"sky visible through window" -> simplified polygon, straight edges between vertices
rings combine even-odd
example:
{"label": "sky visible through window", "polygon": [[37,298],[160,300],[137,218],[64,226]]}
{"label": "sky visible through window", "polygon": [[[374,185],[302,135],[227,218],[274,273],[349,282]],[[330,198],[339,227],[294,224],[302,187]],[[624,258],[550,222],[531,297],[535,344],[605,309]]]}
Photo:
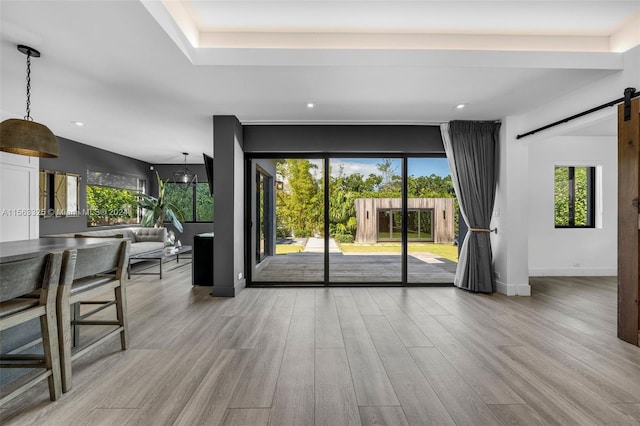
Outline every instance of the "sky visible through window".
{"label": "sky visible through window", "polygon": [[[383,157],[378,158],[341,158],[331,159],[332,176],[337,176],[339,170],[339,166],[343,165],[343,174],[348,175],[358,173],[366,177],[370,174],[378,174],[380,173],[376,165],[380,163]],[[408,164],[408,174],[415,176],[429,176],[433,174],[443,177],[450,175],[449,165],[447,158],[420,158],[414,157],[409,159]],[[397,173],[400,175],[401,159],[393,158],[393,164],[397,166]],[[322,166],[322,160],[318,159],[314,159],[309,161],[318,166],[318,171],[320,171]]]}

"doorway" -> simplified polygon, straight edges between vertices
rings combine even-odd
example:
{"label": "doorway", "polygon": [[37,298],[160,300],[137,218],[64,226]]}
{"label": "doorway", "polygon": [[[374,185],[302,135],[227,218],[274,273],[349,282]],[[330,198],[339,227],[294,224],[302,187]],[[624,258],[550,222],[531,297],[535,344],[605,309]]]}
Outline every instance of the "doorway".
{"label": "doorway", "polygon": [[[253,238],[250,245],[255,248],[256,266],[251,272],[250,278],[252,283],[291,284],[323,284],[325,280],[324,239],[324,175],[323,160],[315,158],[261,158],[251,160],[250,170],[255,170],[256,193],[252,197],[255,210],[251,225]],[[268,254],[262,247],[267,247],[272,250]]]}
{"label": "doorway", "polygon": [[457,259],[455,227],[455,200],[446,158],[378,155],[342,155],[294,156],[264,155],[247,159],[248,169],[254,171],[255,192],[246,196],[251,202],[252,219],[249,245],[254,251],[255,265],[248,273],[249,285],[375,285],[448,284],[453,282]]}

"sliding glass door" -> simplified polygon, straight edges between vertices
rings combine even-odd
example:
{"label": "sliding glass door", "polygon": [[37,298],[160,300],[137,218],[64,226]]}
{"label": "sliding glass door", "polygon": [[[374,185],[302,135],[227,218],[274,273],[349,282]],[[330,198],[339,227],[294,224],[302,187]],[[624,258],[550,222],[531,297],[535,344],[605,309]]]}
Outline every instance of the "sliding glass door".
{"label": "sliding glass door", "polygon": [[[253,221],[256,255],[256,264],[252,274],[252,281],[258,283],[264,282],[285,284],[290,283],[324,283],[324,208],[323,161],[319,159],[289,158],[285,159],[261,159],[251,161],[252,168],[262,167],[256,175],[255,217]],[[273,194],[273,201],[268,202],[264,195],[265,181]],[[268,254],[261,247],[274,247],[273,252]]]}
{"label": "sliding glass door", "polygon": [[329,281],[337,283],[377,283],[381,282],[398,283],[402,282],[402,198],[402,161],[398,158],[332,158],[328,161],[330,165],[329,198]]}
{"label": "sliding glass door", "polygon": [[454,244],[455,240],[455,223],[456,219],[455,196],[449,170],[447,158],[407,158],[407,253],[407,283],[452,283],[457,263],[457,248]]}
{"label": "sliding glass door", "polygon": [[449,283],[453,281],[457,261],[456,232],[456,204],[446,159],[397,157],[343,157],[324,155],[320,158],[263,158],[250,160],[253,185],[251,196],[252,209],[250,242],[254,259],[250,275],[252,284],[311,284],[316,285]]}

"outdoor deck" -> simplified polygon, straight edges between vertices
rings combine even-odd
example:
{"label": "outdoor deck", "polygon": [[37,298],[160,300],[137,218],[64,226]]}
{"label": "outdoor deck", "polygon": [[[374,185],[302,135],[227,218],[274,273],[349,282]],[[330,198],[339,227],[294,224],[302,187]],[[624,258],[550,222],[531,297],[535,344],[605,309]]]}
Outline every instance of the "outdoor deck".
{"label": "outdoor deck", "polygon": [[[363,254],[330,252],[329,256],[330,268],[330,281],[340,283],[401,282],[401,257],[399,253],[371,253]],[[299,283],[308,282],[322,282],[324,278],[324,253],[306,252],[272,256],[265,260],[261,266],[252,278],[253,282]],[[417,253],[408,255],[408,283],[428,284],[433,283],[453,283],[457,263],[450,260],[427,253]]]}

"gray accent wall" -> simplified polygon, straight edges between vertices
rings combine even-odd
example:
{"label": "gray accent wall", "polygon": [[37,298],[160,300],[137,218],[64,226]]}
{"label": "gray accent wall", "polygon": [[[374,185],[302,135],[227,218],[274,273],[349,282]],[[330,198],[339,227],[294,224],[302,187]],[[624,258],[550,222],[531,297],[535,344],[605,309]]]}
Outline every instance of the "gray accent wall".
{"label": "gray accent wall", "polygon": [[[40,158],[40,169],[44,169],[69,173],[74,173],[80,175],[79,196],[79,207],[81,211],[87,209],[86,197],[87,177],[87,169],[122,173],[128,175],[132,175],[147,181],[147,191],[153,193],[157,192],[155,172],[151,171],[149,163],[90,146],[63,138],[58,137],[60,153],[59,158]],[[88,227],[86,216],[73,217],[39,218],[39,233],[41,237],[52,234],[79,232],[100,229],[100,227]]]}
{"label": "gray accent wall", "polygon": [[233,297],[245,286],[245,237],[244,178],[245,174],[244,165],[243,140],[242,126],[235,116],[213,116],[214,167],[214,188],[215,210],[214,235],[214,283],[212,291],[213,296]]}
{"label": "gray accent wall", "polygon": [[243,127],[244,143],[244,152],[252,154],[271,153],[398,153],[443,154],[445,153],[439,126],[397,125],[247,125]]}

